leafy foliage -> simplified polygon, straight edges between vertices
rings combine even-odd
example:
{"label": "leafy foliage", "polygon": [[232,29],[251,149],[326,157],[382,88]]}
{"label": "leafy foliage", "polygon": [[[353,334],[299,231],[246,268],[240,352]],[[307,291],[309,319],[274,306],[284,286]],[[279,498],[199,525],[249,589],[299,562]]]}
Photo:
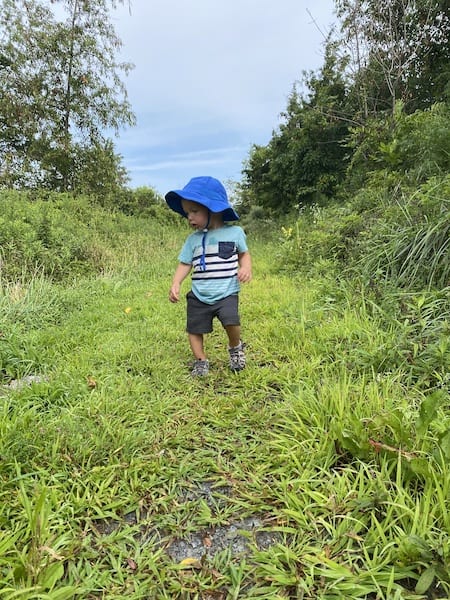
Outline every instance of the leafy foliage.
{"label": "leafy foliage", "polygon": [[382,185],[382,178],[375,178],[370,186],[361,190],[352,201],[345,204],[326,207],[314,207],[301,213],[294,227],[284,228],[281,240],[280,259],[287,269],[295,268],[305,272],[313,272],[322,261],[328,261],[329,266],[343,270],[374,284],[382,282],[407,290],[442,289],[450,283],[450,237],[449,176],[431,179],[414,192],[409,187],[392,189],[389,184]]}
{"label": "leafy foliage", "polygon": [[131,65],[117,62],[115,55],[121,44],[111,24],[108,11],[109,0],[91,1],[68,0],[62,3],[67,11],[67,20],[57,20],[48,4],[40,0],[1,0],[0,5],[0,70],[0,115],[1,183],[4,187],[44,187],[55,190],[68,190],[82,184],[83,191],[87,188],[94,193],[99,192],[92,180],[92,158],[102,164],[96,175],[99,186],[124,184],[124,173],[105,135],[107,129],[118,131],[121,126],[133,123],[134,119],[119,72],[129,72]]}
{"label": "leafy foliage", "polygon": [[[450,192],[448,175],[431,178],[415,190],[403,180],[417,180],[413,170],[402,175],[384,170],[372,173],[370,184],[360,190],[350,202],[322,207],[314,206],[302,211],[292,225],[283,227],[278,262],[289,272],[293,270],[313,280],[327,277],[330,296],[339,298],[343,289],[349,303],[361,297],[364,309],[381,322],[380,328],[391,332],[385,339],[379,341],[376,348],[369,352],[353,340],[349,347],[348,369],[367,369],[368,373],[401,372],[403,381],[425,390],[446,385],[450,364],[450,354],[448,322],[450,314],[449,296],[450,274]],[[418,117],[420,124],[425,124],[425,113],[418,113],[405,118],[408,125]],[[355,442],[339,438],[346,449]],[[446,436],[444,431],[441,451],[445,453]],[[418,142],[417,154],[427,146]],[[334,350],[330,347],[329,354],[338,360]],[[362,446],[368,451],[367,438]],[[418,168],[429,169],[424,162]],[[396,163],[397,169],[402,165],[400,160]]]}
{"label": "leafy foliage", "polygon": [[428,109],[410,114],[405,113],[403,104],[398,102],[393,115],[386,115],[377,119],[369,119],[364,125],[351,128],[347,144],[352,150],[352,157],[347,170],[347,184],[351,190],[357,190],[373,178],[373,188],[377,182],[381,185],[390,178],[391,186],[405,182],[411,184],[422,183],[434,176],[448,173],[450,168],[450,113],[448,104],[435,104]]}
{"label": "leafy foliage", "polygon": [[432,0],[337,0],[337,14],[341,20],[341,51],[350,57],[355,90],[360,100],[362,119],[382,113],[387,109],[394,110],[397,100],[403,100],[408,112],[429,107],[433,103],[444,100],[446,96],[445,83],[441,70],[448,74],[450,14],[445,2]]}
{"label": "leafy foliage", "polygon": [[338,32],[331,32],[325,46],[324,64],[318,71],[304,76],[307,95],[300,94],[295,86],[289,97],[286,110],[282,115],[284,120],[265,147],[254,146],[243,166],[242,202],[247,206],[261,206],[278,217],[291,213],[307,203],[326,204],[337,199],[343,203],[368,182],[371,172],[382,171],[384,176],[423,183],[430,177],[449,172],[449,146],[448,69],[449,62],[450,16],[447,4],[438,0],[384,0],[380,2],[369,0],[337,0]]}
{"label": "leafy foliage", "polygon": [[328,43],[324,65],[318,75],[311,73],[303,75],[309,93],[305,96],[299,93],[296,85],[289,97],[286,111],[282,115],[284,121],[273,135],[267,147],[254,146],[243,170],[244,179],[242,184],[245,203],[254,203],[279,215],[290,211],[301,203],[309,203],[332,196],[345,171],[346,153],[343,143],[348,134],[348,123],[351,113],[345,82],[342,74],[343,66],[342,62],[337,60],[333,45]]}
{"label": "leafy foliage", "polygon": [[450,280],[449,254],[450,250],[450,237],[449,176],[443,178],[432,179],[421,187],[414,193],[410,192],[404,195],[398,195],[394,204],[390,198],[387,202],[381,198],[376,210],[378,214],[377,220],[372,220],[371,227],[357,241],[354,248],[354,258],[362,275],[368,280],[384,279],[407,289],[416,290],[424,288],[435,288],[440,289],[447,286]]}
{"label": "leafy foliage", "polygon": [[[77,276],[99,273],[108,268],[112,259],[112,250],[121,244],[120,238],[113,233],[120,222],[123,230],[127,231],[127,218],[122,212],[111,212],[111,207],[103,209],[86,196],[71,196],[52,193],[30,198],[31,193],[10,191],[0,193],[1,216],[0,221],[0,233],[1,279],[3,283],[19,281],[27,281],[39,274],[44,275],[54,280],[69,280]],[[134,201],[134,192],[126,192],[129,204],[118,207],[138,214],[159,223],[162,230],[175,221],[167,212],[155,196],[154,192],[141,190]],[[113,204],[119,204],[123,201],[118,198]]]}
{"label": "leafy foliage", "polygon": [[124,190],[114,201],[112,205],[125,214],[139,216],[156,220],[161,223],[178,223],[179,221],[176,214],[167,210],[167,206],[162,197],[152,188],[143,186],[132,190]]}

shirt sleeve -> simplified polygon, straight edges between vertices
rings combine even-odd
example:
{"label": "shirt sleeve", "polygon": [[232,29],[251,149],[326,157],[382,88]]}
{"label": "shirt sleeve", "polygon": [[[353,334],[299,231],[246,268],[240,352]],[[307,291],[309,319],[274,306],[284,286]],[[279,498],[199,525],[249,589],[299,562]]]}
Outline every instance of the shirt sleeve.
{"label": "shirt sleeve", "polygon": [[248,248],[246,240],[246,235],[244,231],[241,227],[238,227],[239,231],[239,234],[237,238],[237,250],[239,254],[248,251]]}
{"label": "shirt sleeve", "polygon": [[193,260],[193,247],[191,241],[191,236],[189,236],[186,240],[179,254],[178,258],[179,262],[187,264],[192,264]]}

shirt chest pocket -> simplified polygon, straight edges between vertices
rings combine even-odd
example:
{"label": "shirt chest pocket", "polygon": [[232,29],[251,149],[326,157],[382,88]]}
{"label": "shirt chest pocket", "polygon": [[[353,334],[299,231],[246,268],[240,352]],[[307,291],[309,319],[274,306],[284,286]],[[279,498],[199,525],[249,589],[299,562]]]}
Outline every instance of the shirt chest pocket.
{"label": "shirt chest pocket", "polygon": [[226,260],[230,258],[235,254],[236,250],[236,246],[234,242],[218,242],[218,254],[219,258],[224,259]]}

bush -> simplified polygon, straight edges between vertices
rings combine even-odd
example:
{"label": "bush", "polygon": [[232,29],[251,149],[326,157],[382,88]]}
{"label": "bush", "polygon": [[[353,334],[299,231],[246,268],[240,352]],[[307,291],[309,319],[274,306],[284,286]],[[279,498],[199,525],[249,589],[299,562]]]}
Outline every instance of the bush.
{"label": "bush", "polygon": [[445,104],[435,104],[428,110],[415,112],[411,115],[401,115],[396,128],[397,152],[400,169],[414,182],[422,182],[431,177],[450,172],[450,107]]}
{"label": "bush", "polygon": [[379,171],[395,180],[397,184],[401,181],[408,184],[424,183],[427,179],[448,173],[450,169],[450,108],[448,104],[438,103],[423,111],[418,111],[409,115],[405,114],[403,104],[399,101],[396,105],[394,115],[386,115],[381,118],[369,119],[364,125],[354,128],[348,141],[348,147],[352,149],[352,156],[344,185],[348,189],[349,185],[354,188],[373,183]]}
{"label": "bush", "polygon": [[1,216],[0,221],[1,274],[2,281],[13,281],[18,279],[29,278],[39,272],[59,281],[68,275],[92,272],[102,268],[107,254],[106,247],[103,252],[93,251],[94,246],[99,247],[88,215],[92,209],[86,199],[75,199],[61,194],[56,201],[40,200],[30,200],[27,195],[3,191],[0,195]]}
{"label": "bush", "polygon": [[317,273],[317,268],[322,271],[325,264],[332,272],[344,258],[350,244],[362,227],[361,219],[357,214],[353,214],[350,208],[345,205],[322,207],[315,204],[301,208],[300,215],[293,227],[283,227],[280,249],[280,260],[282,268],[298,270],[305,274]]}
{"label": "bush", "polygon": [[117,195],[115,203],[115,208],[128,215],[139,216],[152,219],[156,219],[162,222],[166,221],[171,223],[175,222],[177,215],[168,209],[163,199],[153,188],[144,186],[131,190],[124,190],[121,194]]}

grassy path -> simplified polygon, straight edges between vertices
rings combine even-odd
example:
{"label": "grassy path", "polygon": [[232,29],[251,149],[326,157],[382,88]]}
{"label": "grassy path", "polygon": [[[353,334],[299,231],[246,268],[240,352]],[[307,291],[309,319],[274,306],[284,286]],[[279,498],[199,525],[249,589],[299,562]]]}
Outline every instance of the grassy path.
{"label": "grassy path", "polygon": [[370,435],[391,435],[410,451],[408,433],[419,403],[396,377],[380,377],[359,366],[365,353],[380,350],[385,334],[355,306],[339,305],[328,283],[307,284],[276,272],[276,246],[254,243],[255,280],[243,289],[241,299],[244,338],[248,349],[248,368],[236,375],[228,371],[225,338],[217,324],[207,346],[212,366],[209,378],[194,381],[189,374],[190,355],[184,330],[184,303],[170,305],[167,296],[181,235],[168,232],[162,243],[140,237],[125,247],[120,264],[100,278],[56,291],[38,280],[30,290],[7,289],[2,300],[16,323],[9,349],[26,370],[46,376],[43,381],[0,396],[1,425],[0,598],[208,599],[257,598],[358,598],[403,599],[426,597],[415,587],[420,574],[433,580],[444,562],[437,557],[433,573],[420,566],[424,553],[444,549],[450,524],[448,509],[450,478],[430,476],[417,488],[409,482],[401,452],[375,453],[367,442]]}

